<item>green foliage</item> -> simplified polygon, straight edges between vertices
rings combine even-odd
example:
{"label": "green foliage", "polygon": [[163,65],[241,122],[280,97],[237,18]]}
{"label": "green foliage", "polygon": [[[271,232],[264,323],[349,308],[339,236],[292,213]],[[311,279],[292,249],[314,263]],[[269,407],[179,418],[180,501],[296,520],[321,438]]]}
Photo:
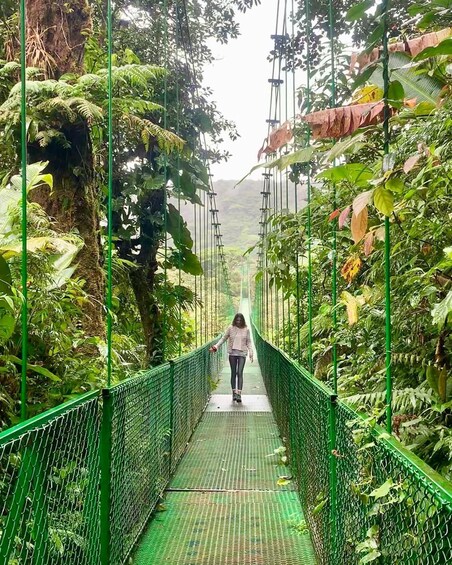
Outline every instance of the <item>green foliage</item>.
{"label": "green foliage", "polygon": [[[383,421],[385,401],[384,220],[389,217],[391,240],[392,356],[394,431],[408,447],[447,477],[452,478],[452,381],[450,376],[452,369],[452,264],[449,247],[452,236],[452,224],[447,213],[451,205],[450,187],[452,152],[449,130],[452,124],[450,56],[447,41],[430,48],[414,60],[404,53],[391,53],[389,102],[397,111],[391,119],[391,142],[388,155],[382,156],[382,126],[370,126],[332,145],[327,141],[317,142],[309,168],[314,180],[311,204],[312,236],[311,242],[313,314],[312,323],[315,376],[331,384],[333,344],[338,352],[339,394],[357,409],[376,412],[376,420]],[[282,213],[270,218],[265,245],[269,286],[281,289],[286,299],[290,298],[292,321],[298,315],[296,303],[300,298],[301,361],[306,367],[310,324],[306,321],[308,273],[306,230],[307,208],[296,213]],[[336,308],[337,330],[332,333],[331,270],[333,221],[337,226],[338,296],[340,300]],[[347,6],[347,18],[357,34],[366,28],[372,1]],[[378,559],[378,532],[371,530],[357,550],[363,564]],[[315,111],[329,106],[329,101],[325,95],[325,81],[314,74],[312,104]],[[398,498],[400,485],[375,485],[365,494],[373,499]],[[362,74],[363,83],[382,85],[380,59]],[[284,326],[285,343],[277,337],[286,350],[297,351],[297,329]],[[379,14],[377,10],[373,37],[366,44],[379,46]],[[323,12],[319,22],[326,16],[325,5],[320,2],[313,13]],[[410,108],[402,108],[404,98],[417,98]],[[427,2],[412,9],[428,15]],[[301,130],[295,139],[299,146],[306,141]],[[309,169],[305,167],[297,176],[302,183]],[[331,206],[333,187],[336,195],[336,210]],[[430,4],[432,13],[439,10]]]}

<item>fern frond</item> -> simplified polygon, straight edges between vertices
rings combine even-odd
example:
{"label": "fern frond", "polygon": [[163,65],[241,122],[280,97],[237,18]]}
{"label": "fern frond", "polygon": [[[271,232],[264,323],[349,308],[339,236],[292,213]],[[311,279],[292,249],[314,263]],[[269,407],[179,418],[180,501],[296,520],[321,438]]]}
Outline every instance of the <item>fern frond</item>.
{"label": "fern frond", "polygon": [[78,97],[68,98],[66,101],[69,107],[78,113],[82,118],[91,123],[94,122],[101,122],[103,119],[103,113],[102,108],[84,98]]}
{"label": "fern frond", "polygon": [[21,66],[20,64],[14,61],[9,61],[11,62],[4,63],[0,68],[0,77],[3,78],[9,76],[10,76],[14,73],[20,70]]}
{"label": "fern frond", "polygon": [[132,114],[126,113],[122,115],[121,123],[128,128],[131,133],[139,136],[146,147],[149,146],[151,139],[155,139],[162,150],[169,152],[182,149],[185,143],[180,137],[173,133],[160,127],[149,120],[140,117]]}
{"label": "fern frond", "polygon": [[[393,391],[393,407],[394,411],[400,412],[404,413],[408,411],[418,413],[427,407],[432,405],[435,401],[431,391],[422,390],[421,388],[407,388]],[[355,408],[371,407],[385,403],[386,391],[376,391],[368,393],[358,394],[343,398],[345,402]]]}
{"label": "fern frond", "polygon": [[68,103],[68,101],[60,97],[56,97],[49,99],[42,102],[37,106],[37,110],[47,114],[58,114],[66,119],[71,122],[74,122],[77,118],[77,114],[71,107]]}
{"label": "fern frond", "polygon": [[119,67],[113,67],[112,72],[113,83],[118,82],[122,82],[127,84],[136,89],[144,90],[148,88],[150,82],[163,76],[166,72],[163,68],[150,65],[130,64]]}
{"label": "fern frond", "polygon": [[55,142],[65,149],[70,149],[71,145],[64,134],[54,129],[52,129],[45,131],[41,131],[35,135],[35,139],[42,148],[48,146],[51,142]]}

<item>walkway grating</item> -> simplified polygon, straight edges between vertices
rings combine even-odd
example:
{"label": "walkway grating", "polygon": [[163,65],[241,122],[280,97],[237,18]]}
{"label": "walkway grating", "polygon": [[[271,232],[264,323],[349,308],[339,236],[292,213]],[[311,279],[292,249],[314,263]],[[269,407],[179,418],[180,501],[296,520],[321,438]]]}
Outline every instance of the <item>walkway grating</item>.
{"label": "walkway grating", "polygon": [[229,375],[227,368],[222,371],[219,385],[215,392],[215,401],[218,406],[209,406],[191,439],[187,450],[168,488],[165,500],[144,534],[133,560],[136,565],[315,565],[315,559],[310,537],[305,528],[300,504],[293,482],[281,488],[275,483],[280,475],[290,475],[290,470],[271,455],[282,444],[273,415],[268,411],[259,411],[267,404],[261,400],[265,390],[258,366],[247,364],[245,372],[244,400],[243,408],[230,402]]}

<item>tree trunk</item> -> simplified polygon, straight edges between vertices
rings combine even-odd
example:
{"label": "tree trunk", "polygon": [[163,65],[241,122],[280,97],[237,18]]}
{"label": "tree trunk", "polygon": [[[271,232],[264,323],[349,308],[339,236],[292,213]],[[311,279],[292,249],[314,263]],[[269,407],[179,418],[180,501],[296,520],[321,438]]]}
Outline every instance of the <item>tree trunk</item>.
{"label": "tree trunk", "polygon": [[87,35],[92,29],[91,10],[87,0],[39,0],[27,0],[26,4],[27,12],[27,44],[26,49],[27,65],[42,68],[48,78],[58,79],[62,75],[66,73],[82,73],[83,66],[84,49]]}
{"label": "tree trunk", "polygon": [[101,195],[94,177],[93,155],[89,132],[87,125],[79,122],[61,130],[71,144],[71,149],[64,149],[57,144],[52,143],[43,149],[37,144],[29,145],[30,162],[49,161],[46,171],[52,174],[55,187],[51,193],[47,187],[38,188],[31,193],[32,199],[43,207],[49,216],[55,220],[55,228],[64,232],[77,231],[85,243],[77,257],[76,275],[86,281],[84,288],[89,296],[89,301],[84,309],[83,329],[88,336],[105,336],[105,314],[104,307],[105,287],[104,272],[102,266],[102,251],[100,235],[99,206]]}
{"label": "tree trunk", "polygon": [[[136,267],[130,270],[129,276],[136,301],[139,310],[146,350],[145,366],[156,365],[163,361],[162,338],[163,333],[161,309],[155,298],[155,275],[158,269],[158,263],[157,256],[163,236],[163,218],[165,202],[164,189],[150,191],[140,203],[140,208],[143,212],[139,218],[139,238],[133,242],[122,240],[118,242],[118,252],[120,257],[136,263]],[[121,224],[121,216],[120,212],[114,212],[114,230],[118,229]]]}
{"label": "tree trunk", "polygon": [[[60,127],[71,146],[68,150],[53,142],[43,149],[37,144],[29,144],[29,162],[50,161],[46,171],[53,175],[54,187],[52,193],[46,187],[32,192],[32,199],[39,203],[56,223],[56,228],[62,231],[77,231],[85,243],[78,257],[77,275],[86,281],[85,289],[89,296],[89,302],[84,311],[83,330],[90,336],[105,335],[104,308],[105,285],[102,264],[102,251],[100,235],[99,204],[101,195],[95,180],[93,152],[88,124],[80,121]],[[55,79],[66,73],[82,74],[84,51],[87,36],[92,29],[91,11],[87,0],[27,0],[27,65],[41,68],[48,78]]]}

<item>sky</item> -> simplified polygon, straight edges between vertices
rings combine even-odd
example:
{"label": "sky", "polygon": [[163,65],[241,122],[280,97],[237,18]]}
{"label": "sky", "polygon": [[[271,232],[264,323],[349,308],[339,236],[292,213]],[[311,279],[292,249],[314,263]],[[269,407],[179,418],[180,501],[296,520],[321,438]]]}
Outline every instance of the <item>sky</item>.
{"label": "sky", "polygon": [[[276,9],[274,0],[262,0],[262,4],[243,14],[237,13],[237,19],[240,24],[241,36],[226,45],[215,44],[213,48],[215,59],[214,63],[205,69],[204,82],[213,89],[213,98],[217,103],[219,111],[227,118],[235,122],[241,137],[234,142],[227,139],[222,147],[232,154],[228,162],[210,165],[214,180],[227,179],[241,179],[257,162],[257,153],[267,133],[266,117],[268,117],[270,88],[268,81],[272,74],[272,64],[266,59],[273,44],[270,36],[275,33],[275,25]],[[257,170],[250,178],[260,179],[262,171]]]}

